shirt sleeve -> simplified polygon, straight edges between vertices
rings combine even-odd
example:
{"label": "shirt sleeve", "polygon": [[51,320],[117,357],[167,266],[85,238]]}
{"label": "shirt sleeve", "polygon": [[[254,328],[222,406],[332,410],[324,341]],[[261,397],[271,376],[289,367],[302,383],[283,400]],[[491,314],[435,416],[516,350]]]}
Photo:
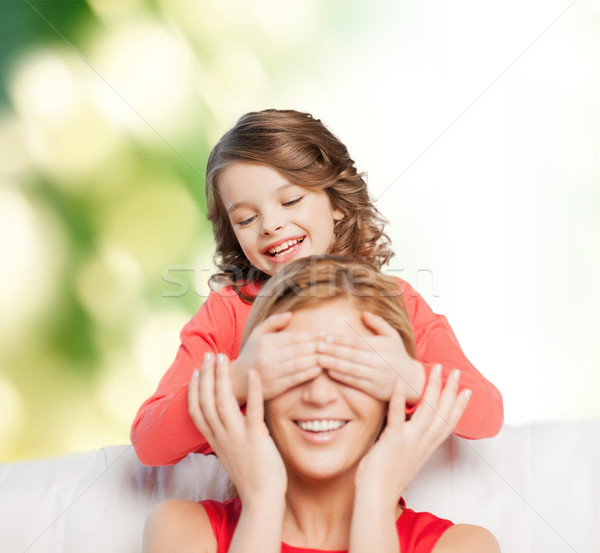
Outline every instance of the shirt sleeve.
{"label": "shirt sleeve", "polygon": [[[442,378],[444,385],[452,369],[461,370],[460,389],[470,388],[472,394],[466,409],[455,429],[455,434],[463,438],[474,439],[488,438],[496,435],[501,429],[504,417],[502,396],[496,387],[483,376],[468,360],[462,350],[448,322],[444,316],[434,313],[422,297],[408,283],[400,280],[400,286],[412,326],[416,343],[417,358],[424,366],[427,382],[432,367],[437,364],[442,364]],[[409,413],[415,410],[418,404],[406,409]]]}
{"label": "shirt sleeve", "polygon": [[144,464],[153,466],[175,464],[191,452],[208,453],[212,451],[206,440],[196,427],[188,413],[187,388],[195,369],[200,369],[206,352],[225,353],[233,360],[238,356],[241,334],[251,306],[241,301],[230,288],[226,291],[212,292],[196,314],[181,331],[181,343],[174,361],[161,380],[155,393],[142,404],[133,422],[130,435],[133,446],[140,461]]}

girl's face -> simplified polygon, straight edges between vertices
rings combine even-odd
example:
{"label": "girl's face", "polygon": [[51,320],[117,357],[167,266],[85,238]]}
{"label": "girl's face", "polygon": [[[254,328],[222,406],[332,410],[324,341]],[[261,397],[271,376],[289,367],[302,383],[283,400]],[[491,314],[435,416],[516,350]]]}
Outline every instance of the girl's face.
{"label": "girl's face", "polygon": [[218,181],[218,191],[228,212],[232,228],[247,259],[257,268],[271,276],[286,263],[297,258],[326,253],[334,240],[334,221],[342,219],[343,215],[339,210],[333,210],[326,191],[291,184],[281,175],[269,167],[255,164],[233,163],[222,172]]}
{"label": "girl's face", "polygon": [[[304,478],[315,479],[329,479],[355,471],[359,462],[374,442],[382,427],[387,404],[359,390],[334,381],[324,370],[317,378],[297,386],[266,402],[265,409],[265,420],[289,472]],[[336,333],[350,333],[364,336],[373,334],[362,322],[360,312],[348,298],[325,301],[316,307],[295,311],[286,330],[295,331],[312,331],[321,329]]]}

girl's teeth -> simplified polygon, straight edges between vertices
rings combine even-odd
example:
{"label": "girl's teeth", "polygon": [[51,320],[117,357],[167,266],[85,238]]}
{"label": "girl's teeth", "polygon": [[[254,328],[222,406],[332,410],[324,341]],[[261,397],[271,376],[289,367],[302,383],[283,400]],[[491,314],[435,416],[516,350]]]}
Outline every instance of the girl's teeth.
{"label": "girl's teeth", "polygon": [[298,240],[289,240],[275,247],[270,249],[269,252],[272,254],[276,254],[290,247],[298,242]]}

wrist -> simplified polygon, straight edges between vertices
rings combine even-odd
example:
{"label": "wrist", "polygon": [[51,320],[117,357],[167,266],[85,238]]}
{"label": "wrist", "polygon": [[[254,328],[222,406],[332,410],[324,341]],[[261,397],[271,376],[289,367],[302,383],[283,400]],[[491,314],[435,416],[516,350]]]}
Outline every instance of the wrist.
{"label": "wrist", "polygon": [[244,508],[254,510],[255,508],[257,512],[265,512],[265,506],[268,506],[268,510],[272,515],[279,512],[284,513],[286,504],[286,491],[274,488],[272,489],[261,489],[246,493],[244,495],[240,494],[240,499]]}
{"label": "wrist", "polygon": [[396,492],[388,485],[378,485],[374,482],[365,482],[357,483],[354,501],[354,509],[360,508],[366,516],[386,516],[386,513],[393,515],[395,520],[395,510],[406,487],[403,487],[401,492]]}
{"label": "wrist", "polygon": [[426,374],[423,366],[417,359],[412,359],[412,364],[408,389],[407,391],[406,400],[408,404],[413,405],[419,401],[423,393],[426,382]]}

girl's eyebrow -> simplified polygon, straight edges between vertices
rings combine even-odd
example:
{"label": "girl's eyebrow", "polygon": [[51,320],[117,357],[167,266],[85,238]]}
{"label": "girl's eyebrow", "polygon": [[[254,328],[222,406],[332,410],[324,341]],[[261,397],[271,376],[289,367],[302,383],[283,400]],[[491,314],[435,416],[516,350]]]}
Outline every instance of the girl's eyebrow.
{"label": "girl's eyebrow", "polygon": [[[234,204],[233,204],[228,208],[227,213],[229,214],[234,210],[240,207],[247,205],[251,205],[251,202],[245,201],[241,201]],[[288,188],[292,187],[299,186],[299,185],[292,183],[287,183],[287,182],[275,189],[274,193],[277,193]]]}

